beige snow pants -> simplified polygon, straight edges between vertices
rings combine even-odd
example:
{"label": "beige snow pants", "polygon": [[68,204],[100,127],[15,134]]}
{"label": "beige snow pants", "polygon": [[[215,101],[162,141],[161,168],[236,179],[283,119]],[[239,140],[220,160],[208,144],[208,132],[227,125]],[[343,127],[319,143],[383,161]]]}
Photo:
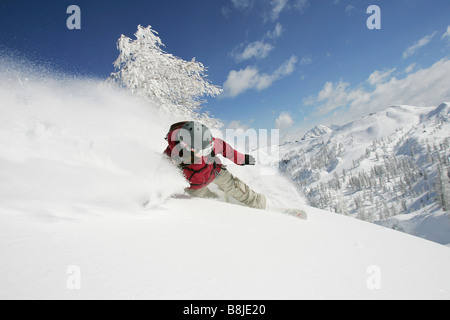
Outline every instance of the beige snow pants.
{"label": "beige snow pants", "polygon": [[[238,201],[249,207],[260,209],[266,209],[266,198],[263,194],[259,194],[249,188],[246,184],[236,177],[231,174],[226,168],[223,168],[214,180],[213,182],[227,195],[232,197]],[[216,198],[219,196],[217,194],[211,191],[208,187],[205,187],[200,189],[195,190],[191,189],[186,189],[186,192],[190,195],[194,197],[207,198]]]}

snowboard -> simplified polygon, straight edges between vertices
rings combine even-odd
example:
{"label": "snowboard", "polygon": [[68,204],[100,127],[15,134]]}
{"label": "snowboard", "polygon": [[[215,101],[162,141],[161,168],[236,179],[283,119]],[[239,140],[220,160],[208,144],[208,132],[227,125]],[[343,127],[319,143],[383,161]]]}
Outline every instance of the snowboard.
{"label": "snowboard", "polygon": [[306,212],[300,209],[294,208],[276,208],[278,209],[274,209],[274,211],[280,212],[280,213],[295,217],[303,220],[307,220],[307,216]]}
{"label": "snowboard", "polygon": [[146,209],[149,209],[153,207],[157,207],[164,203],[169,199],[191,199],[192,197],[186,194],[182,193],[176,193],[166,197],[162,197],[158,195],[155,201],[153,201],[149,199],[141,202],[142,206]]}
{"label": "snowboard", "polygon": [[[303,220],[307,220],[307,216],[306,212],[300,209],[294,208],[266,208],[267,211],[273,211],[277,212],[298,218]],[[184,193],[174,193],[176,194],[172,194],[169,198],[176,199],[189,199],[193,198],[189,195]],[[153,206],[151,202],[152,201],[148,200],[142,203],[142,204],[144,208],[149,208]],[[225,199],[222,201],[226,202],[231,203]],[[154,204],[153,204],[154,207],[156,205]],[[156,206],[158,206],[157,203]]]}

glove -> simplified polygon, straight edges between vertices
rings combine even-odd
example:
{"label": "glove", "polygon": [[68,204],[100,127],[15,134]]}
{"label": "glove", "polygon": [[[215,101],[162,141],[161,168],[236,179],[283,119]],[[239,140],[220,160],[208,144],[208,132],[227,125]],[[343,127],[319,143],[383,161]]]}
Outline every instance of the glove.
{"label": "glove", "polygon": [[245,161],[244,165],[255,165],[256,163],[256,159],[251,155],[246,154],[245,157]]}

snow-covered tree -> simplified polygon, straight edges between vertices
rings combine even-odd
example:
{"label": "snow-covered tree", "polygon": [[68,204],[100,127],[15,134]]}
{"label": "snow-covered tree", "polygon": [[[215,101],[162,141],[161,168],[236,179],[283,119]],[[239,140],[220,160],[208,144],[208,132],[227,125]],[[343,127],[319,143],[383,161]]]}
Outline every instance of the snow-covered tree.
{"label": "snow-covered tree", "polygon": [[436,186],[438,198],[437,197],[438,202],[445,212],[446,211],[450,211],[450,179],[449,175],[450,171],[448,171],[448,172],[439,165],[438,167],[438,171],[436,181]]}
{"label": "snow-covered tree", "polygon": [[193,58],[191,61],[186,61],[166,52],[161,48],[165,46],[150,25],[144,28],[140,24],[133,40],[123,34],[117,42],[117,47],[120,53],[114,64],[116,70],[109,78],[107,82],[125,87],[133,93],[151,101],[157,104],[175,116],[187,120],[199,120],[212,127],[219,127],[221,123],[210,117],[208,113],[200,113],[201,104],[204,103],[203,96],[216,96],[223,92],[221,88],[210,83],[205,73],[207,69],[204,65]]}

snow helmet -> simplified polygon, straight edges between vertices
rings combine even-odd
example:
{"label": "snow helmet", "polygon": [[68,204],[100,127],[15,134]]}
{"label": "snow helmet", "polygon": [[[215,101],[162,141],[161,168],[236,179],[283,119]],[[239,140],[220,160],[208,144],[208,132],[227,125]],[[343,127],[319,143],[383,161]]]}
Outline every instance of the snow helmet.
{"label": "snow helmet", "polygon": [[190,121],[185,123],[178,132],[177,139],[183,147],[189,151],[206,156],[210,155],[213,150],[214,142],[212,134],[208,128],[204,125],[198,122],[194,121]]}

